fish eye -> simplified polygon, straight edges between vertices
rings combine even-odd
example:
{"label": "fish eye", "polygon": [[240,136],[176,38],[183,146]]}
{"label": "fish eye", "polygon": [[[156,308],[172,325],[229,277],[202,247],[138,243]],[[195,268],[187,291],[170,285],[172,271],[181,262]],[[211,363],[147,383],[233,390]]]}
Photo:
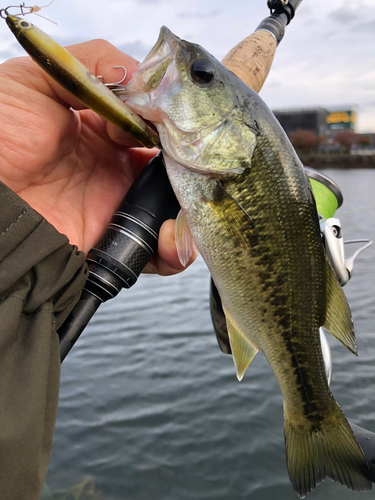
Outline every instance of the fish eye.
{"label": "fish eye", "polygon": [[25,21],[22,21],[20,24],[21,26],[27,28],[25,27],[29,27],[29,23]]}
{"label": "fish eye", "polygon": [[190,70],[190,74],[193,82],[200,84],[206,84],[212,81],[215,75],[215,71],[213,63],[206,59],[196,59],[192,64]]}

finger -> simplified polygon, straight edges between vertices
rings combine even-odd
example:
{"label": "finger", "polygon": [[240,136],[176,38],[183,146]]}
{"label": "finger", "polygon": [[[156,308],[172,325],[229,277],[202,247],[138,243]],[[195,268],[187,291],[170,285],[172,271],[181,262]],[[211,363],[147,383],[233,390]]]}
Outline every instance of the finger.
{"label": "finger", "polygon": [[197,255],[194,253],[185,267],[181,263],[178,256],[175,240],[175,220],[167,220],[162,225],[159,234],[158,252],[157,256],[149,262],[144,271],[145,272],[158,274],[164,276],[173,275],[181,272],[191,265],[196,259]]}
{"label": "finger", "polygon": [[156,156],[159,151],[157,148],[152,149],[148,149],[143,147],[141,148],[121,148],[121,146],[116,146],[122,151],[126,151],[127,156],[128,156],[134,178],[135,180],[149,162],[151,160]]}

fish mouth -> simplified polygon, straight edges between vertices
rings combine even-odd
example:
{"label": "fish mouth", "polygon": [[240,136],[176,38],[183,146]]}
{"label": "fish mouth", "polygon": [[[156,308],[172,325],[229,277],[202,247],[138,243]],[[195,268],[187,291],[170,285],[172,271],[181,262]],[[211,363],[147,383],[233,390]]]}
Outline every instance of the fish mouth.
{"label": "fish mouth", "polygon": [[132,78],[122,91],[120,97],[136,112],[146,119],[152,120],[156,118],[151,111],[152,105],[152,100],[155,99],[156,94],[161,95],[166,92],[170,86],[178,77],[178,71],[174,63],[181,40],[170,31],[167,27],[163,26],[160,31],[158,39],[154,46],[135,72],[133,73]]}
{"label": "fish mouth", "polygon": [[159,36],[157,41],[154,46],[139,67],[134,74],[136,75],[139,72],[144,72],[151,68],[159,65],[171,60],[176,51],[178,45],[181,40],[171,32],[166,26],[162,26],[160,30]]}

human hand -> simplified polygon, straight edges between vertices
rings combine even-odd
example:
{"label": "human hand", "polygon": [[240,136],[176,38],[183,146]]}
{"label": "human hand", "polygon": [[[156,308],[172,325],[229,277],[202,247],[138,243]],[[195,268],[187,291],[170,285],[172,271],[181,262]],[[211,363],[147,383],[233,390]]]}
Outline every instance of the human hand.
{"label": "human hand", "polygon": [[[27,56],[6,61],[0,67],[0,180],[21,197],[43,216],[60,232],[66,234],[71,243],[86,253],[91,249],[107,226],[112,215],[134,180],[157,151],[138,147],[138,143],[122,131],[118,132],[92,111],[84,108],[82,104],[47,75]],[[111,67],[121,65],[127,68],[128,81],[139,63],[103,40],[95,40],[68,47],[69,51],[95,75],[104,75],[107,81],[116,81],[119,71]],[[160,229],[158,253],[146,267],[146,271],[165,275],[177,273],[183,269],[178,259],[174,237],[174,221],[166,221]]]}

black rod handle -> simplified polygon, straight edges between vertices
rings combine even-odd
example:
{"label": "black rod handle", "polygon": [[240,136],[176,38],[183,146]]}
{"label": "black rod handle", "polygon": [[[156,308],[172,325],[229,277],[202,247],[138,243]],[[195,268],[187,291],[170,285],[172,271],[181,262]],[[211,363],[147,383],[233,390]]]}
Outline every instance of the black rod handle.
{"label": "black rod handle", "polygon": [[61,362],[63,361],[73,346],[96,311],[102,302],[97,298],[88,292],[84,290],[83,291],[80,299],[71,312],[66,320],[58,331],[60,348],[60,356]]}
{"label": "black rod handle", "polygon": [[119,206],[107,228],[97,243],[88,253],[87,260],[89,271],[89,275],[80,299],[58,332],[60,339],[60,348],[61,362],[64,359],[101,303],[106,301],[116,296],[122,288],[129,288],[134,284],[148,262],[157,251],[159,230],[165,220],[176,217],[180,208],[171,186],[166,172],[163,158],[161,152],[151,160],[133,184]]}

